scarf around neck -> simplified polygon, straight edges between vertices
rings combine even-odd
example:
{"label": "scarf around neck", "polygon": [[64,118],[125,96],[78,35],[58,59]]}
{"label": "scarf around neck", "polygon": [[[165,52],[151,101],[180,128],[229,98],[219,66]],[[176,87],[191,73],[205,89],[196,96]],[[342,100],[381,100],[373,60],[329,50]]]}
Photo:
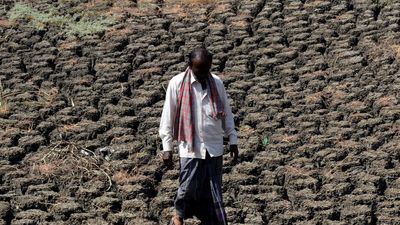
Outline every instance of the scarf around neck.
{"label": "scarf around neck", "polygon": [[[174,139],[179,141],[183,141],[187,143],[189,152],[194,152],[193,147],[194,124],[193,117],[193,111],[192,107],[193,99],[190,78],[191,70],[189,66],[185,71],[184,77],[181,83],[179,90],[177,102],[177,107],[175,119],[174,130]],[[220,97],[218,93],[215,81],[213,77],[209,71],[209,74],[206,81],[207,85],[210,89],[210,107],[212,111],[212,117],[215,119],[221,119],[225,117],[224,108]]]}

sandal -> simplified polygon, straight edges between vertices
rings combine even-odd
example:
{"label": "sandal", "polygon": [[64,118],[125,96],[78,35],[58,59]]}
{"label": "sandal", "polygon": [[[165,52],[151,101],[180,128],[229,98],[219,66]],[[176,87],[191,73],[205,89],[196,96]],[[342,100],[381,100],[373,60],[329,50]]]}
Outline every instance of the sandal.
{"label": "sandal", "polygon": [[184,225],[183,218],[182,220],[179,216],[175,215],[171,218],[171,220],[169,224],[170,225]]}

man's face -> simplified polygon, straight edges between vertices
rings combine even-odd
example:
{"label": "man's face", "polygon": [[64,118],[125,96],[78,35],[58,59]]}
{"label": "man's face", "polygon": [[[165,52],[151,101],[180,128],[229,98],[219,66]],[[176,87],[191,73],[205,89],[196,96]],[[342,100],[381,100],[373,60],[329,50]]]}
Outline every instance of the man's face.
{"label": "man's face", "polygon": [[211,68],[211,63],[206,59],[196,59],[198,58],[192,60],[191,70],[199,81],[204,81],[207,79],[209,72]]}

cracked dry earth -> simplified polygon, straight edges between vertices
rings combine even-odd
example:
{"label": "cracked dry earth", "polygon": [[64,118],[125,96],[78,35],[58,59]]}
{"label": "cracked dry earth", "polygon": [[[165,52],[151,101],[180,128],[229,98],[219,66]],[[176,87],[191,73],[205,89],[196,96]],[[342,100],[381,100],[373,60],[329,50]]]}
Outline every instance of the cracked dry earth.
{"label": "cracked dry earth", "polygon": [[[21,22],[11,26],[4,23],[0,26],[0,73],[2,104],[0,112],[0,218],[0,224],[140,224],[145,225],[166,224],[173,210],[173,198],[178,186],[178,158],[175,154],[175,168],[167,171],[161,164],[158,128],[166,87],[170,78],[185,69],[185,56],[193,47],[204,43],[214,55],[213,71],[222,78],[229,94],[239,136],[240,159],[238,164],[232,166],[228,153],[224,158],[223,196],[230,224],[400,224],[400,70],[400,1],[372,1],[362,0],[346,1],[224,0],[215,5],[203,5],[186,16],[169,13],[141,15],[127,15],[108,32],[77,38],[67,38],[53,30],[36,30]],[[35,7],[44,7],[53,1],[38,1]],[[195,219],[186,224],[200,224]],[[2,1],[11,6],[14,1]]]}

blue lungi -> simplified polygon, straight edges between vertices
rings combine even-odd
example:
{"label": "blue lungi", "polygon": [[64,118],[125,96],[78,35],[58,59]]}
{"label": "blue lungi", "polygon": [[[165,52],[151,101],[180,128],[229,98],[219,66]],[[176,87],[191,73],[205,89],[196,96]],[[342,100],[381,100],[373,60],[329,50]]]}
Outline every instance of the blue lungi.
{"label": "blue lungi", "polygon": [[178,216],[182,218],[188,218],[195,216],[201,220],[203,225],[226,225],[226,214],[223,205],[221,184],[222,186],[222,169],[223,161],[222,156],[214,157],[210,157],[208,151],[206,151],[206,159],[190,158],[180,158],[180,171],[179,180],[180,186],[174,200],[175,209]]}

